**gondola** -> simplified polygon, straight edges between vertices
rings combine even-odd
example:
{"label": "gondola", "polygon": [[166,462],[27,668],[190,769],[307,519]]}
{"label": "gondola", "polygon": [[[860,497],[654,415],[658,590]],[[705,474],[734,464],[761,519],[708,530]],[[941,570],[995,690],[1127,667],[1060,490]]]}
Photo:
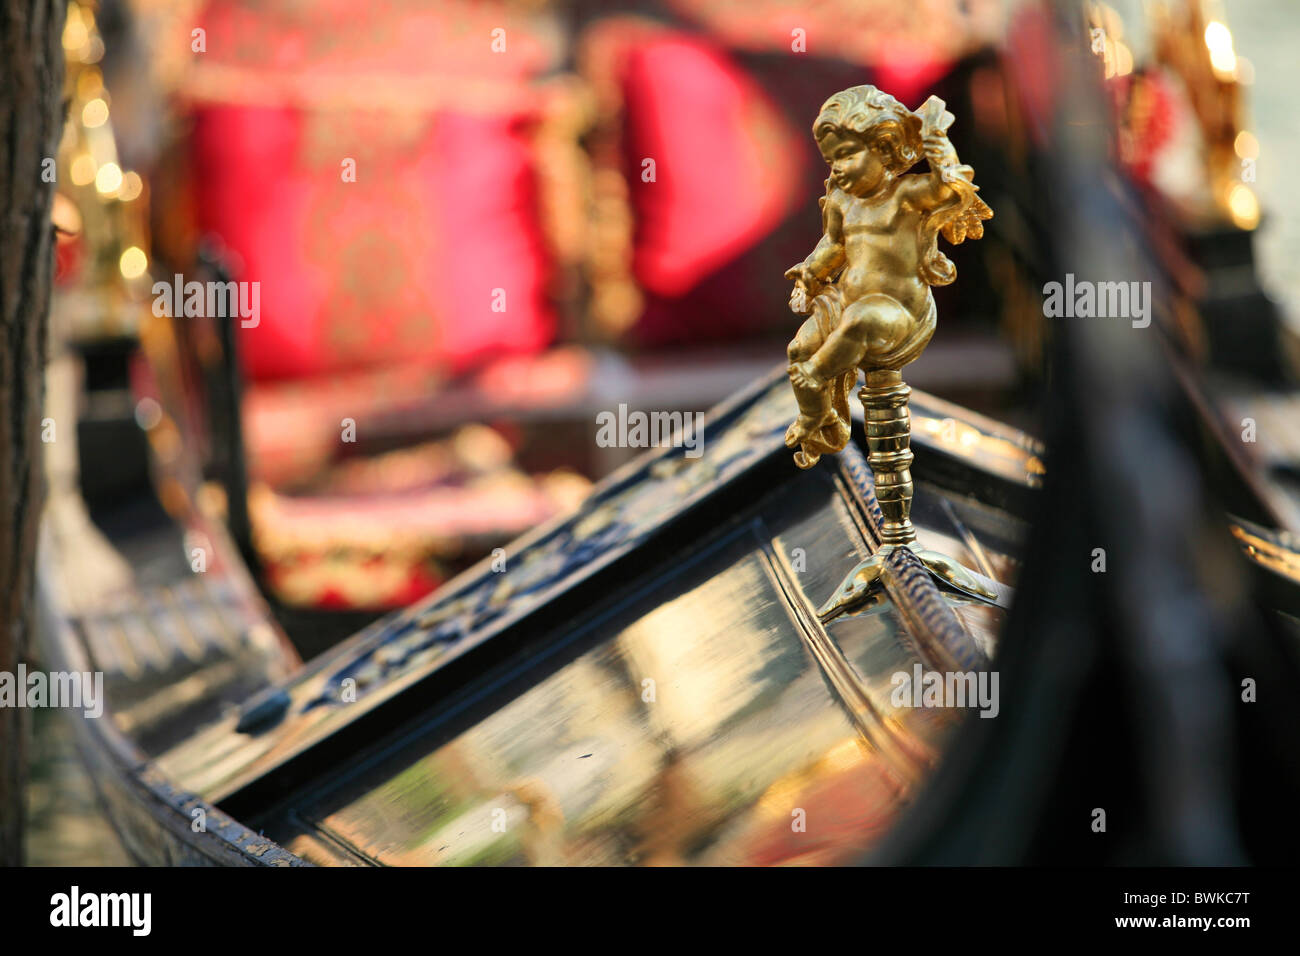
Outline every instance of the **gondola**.
{"label": "gondola", "polygon": [[[846,863],[871,850],[925,781],[951,741],[961,710],[896,705],[894,674],[989,672],[1023,561],[1027,524],[1044,477],[1043,448],[1029,436],[924,394],[912,399],[918,480],[916,520],[920,542],[961,557],[994,596],[981,597],[937,585],[924,571],[901,560],[873,606],[822,624],[816,612],[851,566],[879,547],[879,509],[860,449],[832,470],[798,471],[781,439],[794,407],[780,371],[713,412],[698,460],[672,448],[646,455],[601,484],[579,510],[512,544],[503,561],[485,561],[425,601],[377,623],[303,666],[250,580],[233,543],[218,526],[182,529],[166,519],[93,527],[75,487],[54,488],[42,552],[43,652],[52,669],[106,672],[108,709],[101,719],[76,718],[78,742],[116,827],[135,858],[147,863],[298,864]],[[1274,582],[1280,606],[1300,611],[1300,557],[1283,537],[1241,521],[1232,528],[1246,557]],[[205,572],[193,572],[184,545],[198,533],[212,550]]]}
{"label": "gondola", "polygon": [[[674,448],[645,456],[603,483],[578,512],[530,534],[499,559],[486,561],[419,605],[376,624],[295,672],[294,653],[255,593],[228,538],[207,527],[213,557],[202,574],[191,571],[175,526],[100,541],[111,556],[161,551],[159,573],[99,608],[71,603],[96,591],[88,576],[124,563],[91,556],[56,596],[53,574],[44,578],[58,657],[73,669],[105,669],[113,713],[82,725],[82,742],[111,782],[108,806],[136,811],[122,829],[134,854],[147,861],[374,862],[844,862],[871,844],[938,756],[952,724],[952,711],[900,711],[889,703],[894,672],[986,670],[1011,594],[1028,501],[1041,477],[1041,449],[1026,436],[924,395],[914,400],[918,458],[927,469],[917,519],[922,540],[966,557],[996,596],[991,600],[940,589],[927,575],[903,564],[876,608],[822,625],[815,612],[848,568],[878,545],[880,519],[865,461],[832,473],[793,470],[782,436],[793,409],[783,374],[760,382],[711,414],[698,460]],[[63,569],[85,536],[85,512],[70,491],[51,507],[47,560]],[[363,833],[377,798],[403,806],[412,786],[425,793],[453,789],[411,817],[405,835]],[[678,838],[636,850],[636,833],[659,832],[655,817],[682,819]],[[807,840],[788,823],[798,807],[813,815]],[[498,837],[491,827],[496,808],[511,824]],[[448,832],[432,847],[420,835],[449,828]],[[193,830],[196,810],[209,820],[206,833]],[[835,822],[823,831],[818,803]],[[303,795],[280,806],[288,787]],[[162,824],[167,840],[146,836]]]}
{"label": "gondola", "polygon": [[[894,546],[893,493],[863,411],[853,408],[849,443],[813,468],[795,467],[786,430],[800,412],[782,364],[712,409],[694,455],[679,443],[649,450],[598,483],[576,509],[547,521],[419,599],[306,660],[256,585],[238,526],[215,519],[180,413],[187,386],[163,382],[163,419],[177,426],[175,453],[160,462],[154,429],[154,491],[87,503],[84,474],[97,463],[52,457],[40,555],[41,659],[49,670],[104,672],[107,703],[102,718],[68,714],[101,800],[131,856],[144,864],[247,865],[750,865],[1147,859],[1170,863],[1269,859],[1295,845],[1294,828],[1262,833],[1239,807],[1278,812],[1300,778],[1284,729],[1295,712],[1296,623],[1300,610],[1300,553],[1207,404],[1198,404],[1175,349],[1122,323],[1077,321],[1056,332],[1043,435],[1035,436],[916,389],[910,394],[914,546]],[[1109,160],[1077,131],[1100,123],[1078,55],[1062,53],[1077,82],[1059,94],[1057,143],[1044,154],[1055,226],[1051,259],[1111,272],[1122,236],[1145,236],[1143,218],[1099,174]],[[1059,816],[1087,809],[1047,797],[1078,789],[1090,808],[1147,758],[1191,787],[1175,793],[1155,774],[1112,805],[1133,812],[1110,843],[1080,821],[1077,836],[1060,838]],[[1268,793],[1253,779],[1233,804],[1216,773],[1233,754],[1267,758],[1280,783]],[[60,423],[76,422],[79,384],[72,362],[51,374],[50,402]],[[1242,674],[1278,693],[1241,717],[1224,716]],[[144,346],[156,357],[179,354],[173,326],[161,322]],[[1163,281],[1168,266],[1138,237],[1136,269]],[[852,573],[875,555],[874,590],[855,587]],[[960,571],[934,575],[921,554],[945,555]],[[1207,692],[1193,714],[1182,703],[1188,686]],[[1098,758],[1122,734],[1119,760]],[[1069,30],[1062,50],[1084,47]],[[1215,506],[1228,486],[1231,511]]]}

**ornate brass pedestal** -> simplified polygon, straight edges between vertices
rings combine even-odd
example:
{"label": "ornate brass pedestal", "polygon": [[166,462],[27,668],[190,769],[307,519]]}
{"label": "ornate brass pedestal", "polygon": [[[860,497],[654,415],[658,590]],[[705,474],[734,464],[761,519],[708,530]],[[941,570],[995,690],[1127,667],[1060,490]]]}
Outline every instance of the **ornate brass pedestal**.
{"label": "ornate brass pedestal", "polygon": [[880,369],[866,372],[866,383],[858,394],[864,406],[868,450],[868,462],[875,477],[876,495],[885,519],[881,528],[882,545],[911,545],[917,540],[910,516],[913,487],[910,469],[914,456],[910,449],[911,424],[908,403],[912,389],[903,382],[900,371]]}
{"label": "ornate brass pedestal", "polygon": [[[996,600],[997,595],[984,586],[962,565],[947,555],[927,549],[915,548],[916,534],[910,519],[913,485],[910,469],[914,457],[910,447],[910,416],[908,405],[911,389],[903,382],[900,371],[879,369],[866,373],[866,385],[858,392],[864,407],[868,450],[867,462],[874,477],[874,494],[883,516],[879,529],[881,547],[852,570],[818,612],[819,619],[827,621],[863,602],[880,586],[886,559],[896,546],[910,549],[932,575],[954,588],[985,600]],[[840,454],[858,455],[857,449],[850,446]]]}

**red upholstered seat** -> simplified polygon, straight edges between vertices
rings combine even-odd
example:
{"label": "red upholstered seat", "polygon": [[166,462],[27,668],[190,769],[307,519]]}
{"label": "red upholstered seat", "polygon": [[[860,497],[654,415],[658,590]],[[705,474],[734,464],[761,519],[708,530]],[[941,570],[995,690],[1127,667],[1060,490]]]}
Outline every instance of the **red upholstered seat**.
{"label": "red upholstered seat", "polygon": [[[273,591],[290,604],[384,608],[408,603],[497,539],[506,540],[554,511],[560,499],[501,462],[486,471],[437,450],[404,458],[401,489],[371,476],[342,486],[330,478],[348,447],[341,443],[343,419],[364,423],[386,408],[425,399],[446,376],[474,368],[493,356],[537,353],[553,340],[557,321],[546,289],[553,267],[538,203],[538,151],[532,138],[546,103],[535,81],[562,56],[562,35],[546,10],[464,0],[418,5],[321,0],[305,5],[279,0],[250,5],[209,2],[197,20],[205,46],[186,66],[182,89],[190,114],[190,172],[197,229],[218,239],[238,281],[259,283],[260,320],[238,327],[238,348],[245,377],[244,434],[253,488],[253,536]],[[498,508],[483,507],[490,488],[498,493]]]}

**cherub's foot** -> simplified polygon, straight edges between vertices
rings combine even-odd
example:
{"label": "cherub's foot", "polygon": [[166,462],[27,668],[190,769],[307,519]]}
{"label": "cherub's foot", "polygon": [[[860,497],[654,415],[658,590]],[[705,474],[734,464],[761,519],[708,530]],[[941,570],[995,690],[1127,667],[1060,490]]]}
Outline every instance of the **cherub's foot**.
{"label": "cherub's foot", "polygon": [[809,361],[792,363],[788,368],[788,374],[793,387],[797,390],[815,391],[820,389],[827,383],[813,369]]}
{"label": "cherub's foot", "polygon": [[820,419],[802,414],[788,427],[785,437],[785,445],[790,448],[794,448],[817,439],[821,430],[826,426],[834,424],[836,417],[833,411]]}
{"label": "cherub's foot", "polygon": [[785,443],[788,448],[797,449],[794,458],[799,468],[804,469],[814,466],[823,454],[836,452],[843,448],[848,439],[848,425],[840,420],[833,408],[819,419],[802,414],[787,429]]}

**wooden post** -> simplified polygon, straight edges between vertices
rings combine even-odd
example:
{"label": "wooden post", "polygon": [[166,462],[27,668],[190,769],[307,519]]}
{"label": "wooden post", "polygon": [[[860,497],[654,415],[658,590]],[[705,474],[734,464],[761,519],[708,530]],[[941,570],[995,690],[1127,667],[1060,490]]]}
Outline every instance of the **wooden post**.
{"label": "wooden post", "polygon": [[[0,247],[0,670],[13,674],[26,649],[33,620],[35,538],[43,500],[40,433],[54,241],[50,217],[55,186],[50,171],[62,130],[64,65],[61,37],[67,7],[58,0],[20,0],[0,5]],[[0,706],[0,864],[15,865],[22,863],[25,771],[24,710]],[[74,436],[55,431],[59,440],[72,441]]]}

